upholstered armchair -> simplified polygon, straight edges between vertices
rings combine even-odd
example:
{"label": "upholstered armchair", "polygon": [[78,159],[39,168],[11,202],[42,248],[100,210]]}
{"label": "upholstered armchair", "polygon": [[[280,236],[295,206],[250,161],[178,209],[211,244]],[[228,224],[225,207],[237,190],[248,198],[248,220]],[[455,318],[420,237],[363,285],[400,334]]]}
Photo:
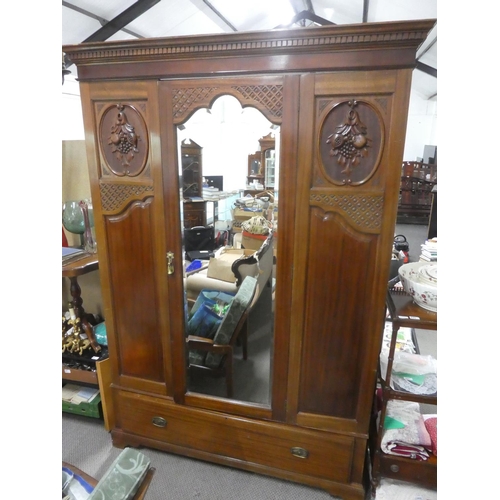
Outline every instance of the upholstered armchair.
{"label": "upholstered armchair", "polygon": [[188,351],[188,370],[191,374],[196,371],[204,373],[210,376],[224,376],[226,380],[227,397],[231,398],[233,394],[233,352],[237,342],[241,341],[243,353],[243,359],[247,360],[247,319],[249,312],[259,295],[258,290],[258,279],[252,276],[246,276],[240,286],[219,326],[211,339],[211,333],[206,337],[191,334],[185,339]]}
{"label": "upholstered armchair", "polygon": [[231,294],[236,294],[240,285],[246,276],[253,276],[257,278],[259,287],[260,294],[266,285],[271,286],[273,282],[272,278],[274,259],[273,246],[274,240],[272,232],[263,243],[260,248],[250,255],[243,255],[232,264],[231,269],[234,274],[235,282],[224,281],[216,278],[208,277],[208,263],[198,271],[193,273],[186,277],[184,282],[188,300],[194,301],[202,290],[206,289],[219,291]]}

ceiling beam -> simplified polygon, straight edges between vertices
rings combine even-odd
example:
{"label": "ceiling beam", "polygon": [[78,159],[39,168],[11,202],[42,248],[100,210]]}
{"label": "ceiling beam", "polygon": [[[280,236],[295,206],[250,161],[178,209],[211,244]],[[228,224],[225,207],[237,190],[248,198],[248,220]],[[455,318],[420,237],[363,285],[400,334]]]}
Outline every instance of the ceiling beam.
{"label": "ceiling beam", "polygon": [[[96,20],[103,26],[110,21],[86,10],[71,4],[63,0],[61,5],[68,8],[86,16]],[[145,37],[134,32],[126,28],[122,28],[121,32],[123,31],[137,38],[145,38]]]}
{"label": "ceiling beam", "polygon": [[322,26],[325,25],[334,25],[335,23],[323,18],[316,15],[307,10],[305,10],[295,15],[289,23],[285,25],[280,25],[273,29],[289,28],[295,24],[299,23],[303,21],[309,21],[313,22]]}
{"label": "ceiling beam", "polygon": [[306,11],[307,10],[313,14],[315,14],[314,6],[313,5],[312,0],[303,0]]}
{"label": "ceiling beam", "polygon": [[[126,26],[145,12],[161,1],[162,0],[137,0],[136,2],[110,21],[106,22],[101,28],[85,39],[82,43],[100,41],[104,41],[116,33],[121,30],[126,31],[124,28]],[[66,3],[65,7],[72,8],[80,12],[87,14],[83,9],[79,9],[72,5],[63,1],[63,5]],[[64,59],[64,64],[65,68],[71,67],[72,63],[71,61],[65,54]],[[90,15],[100,22],[105,21],[105,20],[96,16]],[[135,34],[132,36],[139,36]]]}
{"label": "ceiling beam", "polygon": [[370,0],[364,0],[363,3],[363,14],[362,21],[363,23],[367,23],[368,22],[369,6]]}
{"label": "ceiling beam", "polygon": [[430,50],[433,45],[437,43],[437,36],[432,39],[432,40],[421,53],[418,54],[418,59],[420,59],[426,52]]}
{"label": "ceiling beam", "polygon": [[427,65],[418,61],[417,61],[416,65],[416,69],[417,69],[427,74],[436,78],[437,78],[437,69]]}
{"label": "ceiling beam", "polygon": [[295,13],[296,14],[304,10],[308,10],[314,13],[314,9],[312,5],[311,0],[288,0],[288,2],[291,6]]}
{"label": "ceiling beam", "polygon": [[129,24],[148,10],[161,1],[162,0],[138,0],[125,10],[83,41],[83,43],[87,42],[102,41],[106,40]]}
{"label": "ceiling beam", "polygon": [[203,0],[203,1],[219,18],[231,29],[235,32],[238,32],[237,28],[232,25],[208,0]]}

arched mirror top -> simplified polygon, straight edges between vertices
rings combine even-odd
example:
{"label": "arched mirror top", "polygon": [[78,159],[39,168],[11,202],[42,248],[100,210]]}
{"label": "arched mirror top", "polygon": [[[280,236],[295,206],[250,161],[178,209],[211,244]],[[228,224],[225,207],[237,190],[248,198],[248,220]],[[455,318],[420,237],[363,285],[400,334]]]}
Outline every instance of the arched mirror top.
{"label": "arched mirror top", "polygon": [[201,109],[211,109],[219,97],[226,95],[232,96],[237,99],[242,108],[257,108],[273,125],[280,125],[282,121],[283,99],[283,86],[280,80],[267,83],[261,83],[243,83],[237,80],[223,82],[219,85],[215,82],[203,82],[206,84],[201,86],[199,81],[193,82],[193,87],[188,87],[185,83],[177,88],[174,83],[172,90],[173,96],[173,122],[177,125],[183,124],[197,111]]}

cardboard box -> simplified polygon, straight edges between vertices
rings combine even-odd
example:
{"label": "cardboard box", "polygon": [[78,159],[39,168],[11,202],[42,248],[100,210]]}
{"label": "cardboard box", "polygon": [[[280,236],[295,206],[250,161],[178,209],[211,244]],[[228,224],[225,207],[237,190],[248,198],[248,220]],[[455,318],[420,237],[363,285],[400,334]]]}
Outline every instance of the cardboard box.
{"label": "cardboard box", "polygon": [[268,235],[252,234],[247,231],[243,230],[242,233],[242,240],[241,244],[244,249],[248,249],[257,250],[262,246],[263,242],[267,239]]}
{"label": "cardboard box", "polygon": [[64,412],[87,416],[94,418],[99,418],[102,416],[101,401],[101,397],[99,393],[93,400],[87,403],[83,402],[78,404],[74,404],[70,402],[62,400],[62,411]]}
{"label": "cardboard box", "polygon": [[236,283],[236,278],[231,269],[232,264],[238,259],[244,255],[252,255],[255,251],[247,249],[230,249],[224,251],[219,257],[210,259],[207,271],[207,277],[221,280],[232,283]]}
{"label": "cardboard box", "polygon": [[255,216],[261,216],[263,215],[263,211],[262,209],[258,210],[246,210],[239,208],[234,208],[233,216],[234,220],[239,221],[245,221]]}

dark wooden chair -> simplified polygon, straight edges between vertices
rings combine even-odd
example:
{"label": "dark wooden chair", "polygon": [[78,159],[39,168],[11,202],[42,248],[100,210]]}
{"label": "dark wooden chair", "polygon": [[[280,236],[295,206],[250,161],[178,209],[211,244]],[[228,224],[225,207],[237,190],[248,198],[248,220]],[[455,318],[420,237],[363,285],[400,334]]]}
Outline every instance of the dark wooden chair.
{"label": "dark wooden chair", "polygon": [[247,360],[247,320],[249,312],[259,297],[257,279],[248,275],[243,281],[230,305],[229,309],[220,324],[213,338],[200,337],[195,335],[189,335],[186,339],[188,354],[188,372],[200,372],[210,376],[219,377],[224,376],[226,380],[226,390],[228,399],[233,396],[233,355],[235,346],[241,341],[243,353],[243,359]]}

